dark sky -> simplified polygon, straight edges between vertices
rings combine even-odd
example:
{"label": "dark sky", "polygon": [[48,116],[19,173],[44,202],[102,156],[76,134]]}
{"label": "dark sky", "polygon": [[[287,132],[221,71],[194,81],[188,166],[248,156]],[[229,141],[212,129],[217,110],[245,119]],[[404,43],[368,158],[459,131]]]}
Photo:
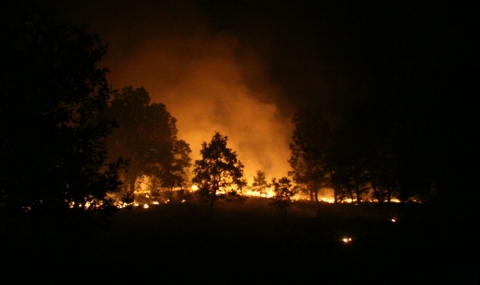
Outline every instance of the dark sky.
{"label": "dark sky", "polygon": [[[296,107],[311,106],[321,109],[335,126],[348,110],[365,97],[383,99],[397,96],[411,100],[412,105],[432,106],[436,114],[444,112],[456,120],[459,116],[467,121],[478,117],[478,1],[347,1],[343,0],[313,1],[211,1],[193,0],[181,1],[111,0],[57,1],[38,1],[40,6],[49,7],[74,23],[85,22],[110,46],[108,56],[104,63],[111,71],[108,78],[115,90],[130,85],[136,88],[144,85],[154,102],[162,102],[178,121],[179,136],[192,146],[194,159],[198,155],[201,142],[210,140],[215,130],[229,136],[229,143],[246,166],[246,175],[251,177],[257,169],[265,170],[267,178],[284,176],[289,169],[287,162],[289,155],[288,145],[292,128],[290,120]],[[476,114],[465,117],[463,110]]]}

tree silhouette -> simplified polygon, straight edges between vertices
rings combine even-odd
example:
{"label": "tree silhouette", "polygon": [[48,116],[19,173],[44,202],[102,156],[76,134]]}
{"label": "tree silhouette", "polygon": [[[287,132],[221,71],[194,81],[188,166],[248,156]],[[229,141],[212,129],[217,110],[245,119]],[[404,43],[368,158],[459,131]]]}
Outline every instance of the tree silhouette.
{"label": "tree silhouette", "polygon": [[108,118],[114,119],[119,125],[108,139],[109,158],[114,159],[120,157],[128,159],[129,164],[126,172],[122,177],[124,184],[123,193],[128,196],[134,192],[137,179],[143,174],[159,180],[162,186],[170,188],[180,186],[185,179],[185,171],[190,165],[189,155],[191,151],[189,146],[185,141],[177,139],[176,119],[168,112],[166,106],[160,103],[150,104],[150,98],[147,91],[142,87],[135,89],[129,86],[123,88],[120,92],[116,93],[106,113]]}
{"label": "tree silhouette", "polygon": [[358,202],[370,191],[379,203],[385,201],[390,202],[394,197],[404,201],[414,198],[425,201],[433,195],[432,184],[435,179],[432,171],[435,167],[432,158],[432,152],[426,146],[423,135],[428,130],[423,130],[422,121],[416,117],[416,121],[411,121],[413,116],[405,116],[404,112],[409,109],[391,98],[381,100],[377,98],[371,98],[358,103],[347,115],[342,123],[335,131],[328,157],[329,166],[332,171],[332,181],[334,186]]}
{"label": "tree silhouette", "polygon": [[98,211],[114,210],[113,202],[106,193],[118,191],[119,182],[116,170],[122,165],[121,161],[113,161],[110,165],[106,165],[105,137],[111,133],[113,122],[99,118],[99,114],[104,110],[112,93],[105,78],[108,69],[97,67],[108,51],[97,35],[89,33],[86,25],[76,26],[69,23],[58,23],[39,13],[27,15],[12,24],[4,35],[2,61],[0,112],[0,155],[1,159],[0,186],[0,204],[3,210],[18,214],[32,213],[38,218],[45,216],[44,222],[51,223],[60,222],[64,225],[75,225],[70,218],[80,221],[95,220]]}
{"label": "tree silhouette", "polygon": [[318,208],[319,204],[318,193],[321,188],[329,186],[329,179],[330,172],[327,165],[326,155],[328,150],[329,138],[330,133],[327,121],[323,117],[321,113],[310,109],[301,109],[296,112],[292,121],[295,126],[294,132],[292,137],[293,143],[290,144],[291,153],[291,157],[288,161],[293,169],[289,174],[298,185],[303,185],[306,192],[310,195],[310,199],[315,201]]}
{"label": "tree silhouette", "polygon": [[186,170],[191,166],[191,160],[190,156],[191,150],[189,145],[185,141],[181,140],[176,140],[172,150],[171,161],[165,168],[161,177],[161,186],[167,188],[169,191],[169,199],[172,200],[173,196],[173,190],[175,187],[179,187],[183,188],[187,173],[186,174]]}
{"label": "tree silhouette", "polygon": [[292,187],[291,181],[286,177],[282,177],[277,182],[276,178],[273,178],[271,183],[273,187],[275,194],[271,199],[270,205],[280,212],[284,220],[286,218],[287,210],[290,206],[292,202],[291,198],[298,192],[296,187]]}
{"label": "tree silhouette", "polygon": [[212,214],[215,202],[219,199],[225,199],[228,201],[242,201],[245,199],[241,194],[242,188],[246,185],[246,181],[243,179],[244,175],[244,165],[237,158],[236,152],[227,147],[227,143],[228,137],[222,135],[216,131],[210,142],[203,142],[201,152],[202,159],[194,161],[194,177],[191,181],[199,187],[197,192],[201,199],[211,203],[208,212],[209,217]]}
{"label": "tree silhouette", "polygon": [[266,193],[267,188],[270,186],[266,179],[265,172],[258,170],[257,170],[255,178],[254,176],[254,181],[252,184],[252,190],[259,193],[261,195],[265,195]]}

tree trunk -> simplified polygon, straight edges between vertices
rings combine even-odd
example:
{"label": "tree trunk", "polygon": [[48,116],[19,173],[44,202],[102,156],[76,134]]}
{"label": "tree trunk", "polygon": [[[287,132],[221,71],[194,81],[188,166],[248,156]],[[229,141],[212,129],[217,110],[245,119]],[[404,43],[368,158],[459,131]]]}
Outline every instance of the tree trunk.
{"label": "tree trunk", "polygon": [[377,188],[375,177],[373,177],[371,183],[372,188],[374,192],[374,194],[378,201],[378,204],[381,205],[383,201],[382,202],[382,197],[380,197],[380,194]]}
{"label": "tree trunk", "polygon": [[360,186],[357,180],[355,180],[355,191],[357,204],[360,204],[361,203],[360,194]]}
{"label": "tree trunk", "polygon": [[135,185],[136,179],[134,178],[130,180],[130,188],[129,186],[130,190],[129,188],[130,193],[134,193],[135,189]]}
{"label": "tree trunk", "polygon": [[217,188],[218,187],[214,186],[215,187],[213,191],[210,204],[208,212],[208,217],[211,217],[213,213],[213,210],[215,202],[217,197],[216,196]]}
{"label": "tree trunk", "polygon": [[320,214],[320,205],[318,197],[318,191],[319,190],[315,191],[315,198],[316,208],[316,212],[317,218]]}

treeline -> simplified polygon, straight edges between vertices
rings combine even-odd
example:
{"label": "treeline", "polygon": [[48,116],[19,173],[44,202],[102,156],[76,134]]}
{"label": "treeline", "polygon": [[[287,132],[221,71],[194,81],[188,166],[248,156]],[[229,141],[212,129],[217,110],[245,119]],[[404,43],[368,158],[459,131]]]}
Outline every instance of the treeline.
{"label": "treeline", "polygon": [[[10,18],[2,30],[2,40],[3,44],[0,109],[0,155],[1,159],[0,186],[0,212],[2,221],[23,223],[30,219],[33,225],[40,225],[39,221],[55,228],[82,226],[88,228],[109,221],[121,202],[132,202],[136,179],[143,175],[152,176],[152,187],[172,188],[183,185],[187,169],[190,165],[190,147],[185,141],[177,139],[176,120],[162,103],[151,103],[147,91],[143,88],[134,89],[128,86],[119,91],[111,88],[105,79],[109,69],[99,65],[108,52],[98,35],[90,32],[87,25],[77,25],[57,21],[48,15],[36,12]],[[123,197],[119,200],[114,193],[120,193]]]}
{"label": "treeline", "polygon": [[[99,220],[108,220],[118,207],[111,193],[121,193],[124,202],[132,202],[136,180],[143,175],[151,177],[151,189],[172,189],[184,187],[189,180],[190,144],[177,138],[176,120],[162,103],[151,103],[148,93],[143,87],[135,89],[128,86],[119,91],[111,89],[105,77],[109,70],[99,65],[108,52],[98,35],[90,33],[86,25],[78,26],[49,20],[47,16],[35,13],[18,18],[13,18],[1,28],[3,42],[0,108],[0,154],[1,158],[0,187],[0,208],[2,217],[13,220],[23,216],[43,218],[57,226],[74,225],[73,220],[83,225],[95,224]],[[446,122],[437,109],[432,112],[424,103],[417,105],[410,102],[412,96],[399,100],[367,100],[355,106],[340,126],[332,130],[319,109],[299,109],[292,120],[295,128],[292,138],[290,163],[292,170],[289,175],[297,185],[293,187],[287,177],[272,180],[280,207],[298,190],[306,191],[317,204],[319,189],[334,188],[335,202],[347,198],[359,203],[372,196],[379,204],[396,197],[403,201],[414,199],[424,201],[451,196],[465,198],[461,193],[477,193],[464,188],[471,186],[472,172],[463,161],[478,157],[475,141],[458,144],[452,132],[458,129]],[[243,178],[243,164],[238,160],[234,151],[226,147],[227,137],[215,132],[211,142],[202,144],[202,159],[194,162],[193,182],[201,188],[197,192],[213,204],[218,196],[233,199],[241,198],[241,190],[246,184]],[[464,131],[457,136],[463,139],[476,129],[457,128]],[[267,184],[260,173],[253,187]]]}
{"label": "treeline", "polygon": [[[464,76],[464,86],[457,85],[459,79],[454,76],[445,79],[441,86],[433,85],[432,81],[438,81],[437,73],[422,77],[422,82],[414,80],[389,87],[381,86],[382,94],[372,94],[356,104],[343,119],[341,123],[334,127],[330,126],[321,109],[309,108],[297,111],[292,121],[295,127],[290,147],[292,154],[289,161],[292,168],[291,174],[295,182],[301,185],[314,201],[318,201],[318,190],[327,187],[333,189],[335,201],[350,200],[356,203],[364,201],[389,202],[394,198],[402,202],[410,201],[427,202],[457,205],[461,208],[470,207],[475,208],[478,204],[478,189],[476,180],[478,176],[478,120],[474,117],[478,112],[466,97],[470,96],[475,88],[466,90],[474,73]],[[472,97],[472,104],[476,102]],[[456,97],[450,99],[446,96]]]}
{"label": "treeline", "polygon": [[370,102],[370,105],[358,105],[351,112],[341,125],[334,129],[330,128],[328,122],[322,115],[321,111],[305,109],[297,111],[293,119],[295,126],[292,143],[290,147],[292,155],[289,161],[292,168],[291,174],[295,182],[301,186],[303,191],[307,193],[312,201],[319,202],[319,190],[325,188],[333,189],[334,202],[339,202],[347,200],[357,203],[367,202],[388,203],[394,199],[401,202],[412,201],[425,202],[437,198],[440,191],[437,178],[434,173],[433,160],[428,161],[431,150],[423,148],[422,141],[417,141],[413,134],[400,121],[404,115],[391,113],[395,110],[389,106],[381,105],[376,102]]}
{"label": "treeline", "polygon": [[75,26],[68,23],[58,23],[39,13],[10,17],[2,27],[2,63],[0,109],[0,155],[1,159],[0,188],[0,208],[3,221],[16,221],[22,224],[27,219],[34,219],[31,224],[40,226],[39,220],[53,227],[67,227],[74,225],[90,226],[114,213],[116,208],[106,192],[117,191],[121,183],[117,172],[124,164],[121,159],[107,163],[107,152],[105,140],[117,123],[99,115],[108,108],[113,93],[105,77],[108,69],[97,66],[108,51],[97,35],[88,32],[87,25]]}

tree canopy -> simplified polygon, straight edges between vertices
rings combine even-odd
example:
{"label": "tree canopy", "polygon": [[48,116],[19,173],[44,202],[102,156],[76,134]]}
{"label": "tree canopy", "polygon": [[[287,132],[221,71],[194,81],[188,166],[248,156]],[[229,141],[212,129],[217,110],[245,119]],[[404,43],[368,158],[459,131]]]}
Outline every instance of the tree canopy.
{"label": "tree canopy", "polygon": [[242,163],[237,157],[237,153],[227,146],[228,137],[222,135],[216,131],[210,142],[203,142],[201,151],[200,151],[202,158],[194,162],[194,177],[191,181],[198,186],[198,195],[206,201],[210,202],[209,214],[211,214],[215,203],[217,199],[227,199],[227,201],[242,201],[241,191],[246,184],[243,171],[244,167]]}
{"label": "tree canopy", "polygon": [[267,190],[270,186],[266,179],[266,177],[265,172],[261,171],[262,170],[257,170],[256,172],[256,176],[254,176],[254,181],[252,184],[252,191],[253,191],[261,195],[266,195],[266,192]]}
{"label": "tree canopy", "polygon": [[286,218],[287,209],[291,206],[292,201],[291,198],[298,192],[298,188],[293,186],[290,180],[286,177],[282,177],[277,182],[277,178],[273,178],[271,184],[273,187],[275,194],[271,199],[270,205],[280,212],[283,218]]}
{"label": "tree canopy", "polygon": [[97,67],[108,51],[101,42],[98,35],[90,33],[87,25],[75,25],[68,23],[59,23],[40,13],[26,15],[11,24],[2,35],[3,50],[2,55],[0,114],[0,155],[1,159],[0,188],[0,207],[10,213],[36,213],[35,218],[46,214],[50,223],[66,217],[89,217],[96,211],[115,208],[106,193],[117,191],[120,183],[117,176],[117,170],[121,163],[115,160],[107,166],[105,139],[111,132],[114,126],[113,122],[99,118],[99,114],[105,109],[112,92],[107,83],[105,76],[109,69]]}
{"label": "tree canopy", "polygon": [[292,122],[295,126],[292,138],[293,142],[290,144],[291,154],[289,161],[292,169],[289,173],[297,184],[302,185],[304,190],[310,195],[310,198],[318,203],[318,193],[320,189],[329,186],[329,170],[327,166],[326,156],[328,149],[330,133],[328,123],[321,113],[310,109],[298,109],[293,118]]}
{"label": "tree canopy", "polygon": [[120,157],[128,161],[127,171],[121,177],[124,184],[124,194],[132,194],[135,190],[135,183],[140,176],[145,175],[160,180],[161,186],[170,188],[182,186],[186,176],[186,171],[190,165],[190,157],[191,149],[185,141],[177,139],[176,119],[168,111],[165,105],[161,103],[150,103],[150,96],[144,87],[134,89],[130,85],[123,88],[120,92],[116,92],[106,113],[107,117],[118,122],[118,126],[107,140],[109,158],[114,160]]}

